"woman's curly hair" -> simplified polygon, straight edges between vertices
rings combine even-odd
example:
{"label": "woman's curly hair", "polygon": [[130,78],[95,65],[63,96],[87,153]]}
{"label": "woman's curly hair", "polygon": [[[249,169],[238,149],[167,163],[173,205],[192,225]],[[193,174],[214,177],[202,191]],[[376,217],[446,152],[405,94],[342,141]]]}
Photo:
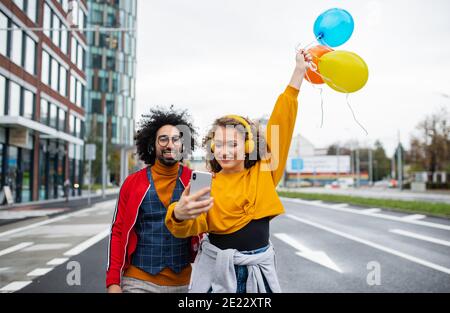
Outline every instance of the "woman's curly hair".
{"label": "woman's curly hair", "polygon": [[[237,126],[241,126],[236,128],[240,133],[241,131],[246,141],[249,137],[245,129],[244,125],[235,119],[227,116],[215,120],[211,128],[203,139],[201,144],[206,151],[206,167],[210,170],[216,173],[220,172],[222,168],[214,156],[214,153],[211,148],[211,143],[213,140],[215,131],[218,127]],[[267,147],[263,129],[259,123],[248,118],[243,117],[250,126],[255,143],[255,149],[251,154],[245,153],[244,167],[247,169],[252,167],[259,161],[263,159],[267,156]]]}
{"label": "woman's curly hair", "polygon": [[[160,128],[166,125],[171,125],[177,127],[183,140],[183,149],[181,161],[189,155],[189,152],[195,149],[196,142],[195,138],[197,133],[192,124],[190,115],[188,114],[186,110],[177,111],[172,106],[168,109],[164,109],[160,107],[157,107],[150,110],[150,114],[142,115],[143,119],[139,123],[139,128],[134,138],[136,144],[138,157],[147,165],[154,165],[156,157],[156,149],[155,145],[157,132]],[[189,149],[186,149],[186,145],[190,144]]]}

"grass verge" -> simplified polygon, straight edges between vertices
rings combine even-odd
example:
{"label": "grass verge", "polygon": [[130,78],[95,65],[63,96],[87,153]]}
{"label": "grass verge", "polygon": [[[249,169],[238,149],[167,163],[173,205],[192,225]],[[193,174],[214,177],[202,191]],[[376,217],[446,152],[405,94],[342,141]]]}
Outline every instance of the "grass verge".
{"label": "grass verge", "polygon": [[342,195],[318,194],[312,193],[290,192],[281,192],[277,192],[281,197],[296,198],[307,200],[320,200],[328,202],[345,203],[351,205],[355,205],[380,208],[396,211],[415,213],[419,213],[431,216],[450,218],[450,204],[442,203],[419,201],[408,201],[392,199],[383,199],[359,197]]}

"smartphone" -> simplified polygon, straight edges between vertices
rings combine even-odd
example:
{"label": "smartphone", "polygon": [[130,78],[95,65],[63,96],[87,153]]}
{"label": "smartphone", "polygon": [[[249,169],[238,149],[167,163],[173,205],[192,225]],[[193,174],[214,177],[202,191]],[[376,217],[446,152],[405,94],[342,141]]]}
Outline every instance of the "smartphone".
{"label": "smartphone", "polygon": [[[202,189],[207,187],[211,188],[212,178],[212,174],[208,172],[197,171],[193,171],[191,174],[191,178],[190,183],[191,184],[190,191],[190,195],[194,194]],[[200,197],[198,201],[210,199],[210,192],[207,192],[209,193],[205,195],[201,197]]]}

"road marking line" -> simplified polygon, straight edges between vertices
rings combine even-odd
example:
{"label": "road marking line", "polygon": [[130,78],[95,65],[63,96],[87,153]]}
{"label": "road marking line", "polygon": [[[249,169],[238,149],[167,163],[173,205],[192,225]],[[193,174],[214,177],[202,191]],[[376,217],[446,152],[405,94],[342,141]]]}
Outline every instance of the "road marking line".
{"label": "road marking line", "polygon": [[65,256],[74,256],[79,254],[106,237],[110,234],[110,230],[108,227],[107,229],[83,242],[77,246],[70,250],[64,253]]}
{"label": "road marking line", "polygon": [[0,272],[2,272],[6,271],[10,269],[10,267],[3,267],[5,268],[0,268]]}
{"label": "road marking line", "polygon": [[[386,219],[396,221],[412,224],[429,227],[446,230],[450,230],[450,225],[429,222],[416,220],[410,220],[401,218],[401,217],[383,214],[378,214],[366,213],[362,210],[347,208],[339,208],[333,207],[329,205],[323,204],[315,204],[315,205],[323,208],[330,209],[337,211],[356,214]],[[299,199],[286,198],[282,197],[282,200],[297,203],[313,205],[310,201],[307,201]]]}
{"label": "road marking line", "polygon": [[336,208],[343,208],[348,207],[348,204],[346,203],[340,203],[338,204],[334,204],[330,205],[331,207]]}
{"label": "road marking line", "polygon": [[14,292],[19,290],[22,289],[28,285],[32,283],[32,281],[14,281],[0,289],[0,292]]}
{"label": "road marking line", "polygon": [[0,256],[3,256],[10,253],[18,251],[27,247],[33,245],[33,242],[23,242],[21,243],[16,245],[5,249],[0,251]]}
{"label": "road marking line", "polygon": [[296,216],[291,214],[287,214],[287,217],[305,224],[327,231],[333,233],[337,235],[369,246],[382,251],[389,253],[416,263],[430,268],[450,275],[450,269],[416,257],[395,250],[390,248],[385,247],[379,244],[363,239],[357,237],[325,226]]}
{"label": "road marking line", "polygon": [[390,232],[393,233],[421,240],[446,246],[450,246],[450,241],[448,241],[431,237],[423,235],[418,234],[411,232],[398,229],[391,229]]}
{"label": "road marking line", "polygon": [[314,251],[301,244],[300,242],[288,235],[284,233],[277,233],[273,235],[280,240],[291,246],[297,250],[296,254],[313,262],[333,270],[337,272],[342,273],[342,271],[329,257],[324,251]]}
{"label": "road marking line", "polygon": [[22,252],[29,252],[42,251],[59,250],[70,247],[71,245],[72,244],[64,243],[58,243],[56,244],[37,244],[22,250]]}
{"label": "road marking line", "polygon": [[48,273],[54,269],[52,268],[38,268],[28,273],[27,276],[42,276]]}
{"label": "road marking line", "polygon": [[[45,225],[56,222],[66,219],[70,217],[76,216],[83,213],[94,211],[98,211],[99,209],[98,204],[100,203],[95,203],[93,207],[80,210],[53,218],[43,221],[32,224],[22,227],[9,230],[2,233],[0,233],[0,237],[8,236],[9,235],[35,228],[40,226]],[[112,202],[116,200],[108,200],[107,201],[101,202],[101,203],[108,202]]]}
{"label": "road marking line", "polygon": [[421,214],[412,214],[414,215],[409,215],[402,217],[402,219],[407,220],[416,220],[426,218],[426,216]]}
{"label": "road marking line", "polygon": [[55,258],[51,260],[45,265],[51,265],[55,266],[60,265],[64,263],[70,259],[67,258]]}
{"label": "road marking line", "polygon": [[381,211],[381,209],[377,208],[371,208],[369,209],[364,209],[360,211],[367,213],[368,214],[373,214],[377,213]]}

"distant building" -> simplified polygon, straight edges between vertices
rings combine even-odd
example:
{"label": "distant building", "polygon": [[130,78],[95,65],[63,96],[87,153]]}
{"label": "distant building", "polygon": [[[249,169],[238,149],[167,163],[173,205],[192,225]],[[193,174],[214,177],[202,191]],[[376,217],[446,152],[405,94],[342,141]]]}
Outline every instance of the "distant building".
{"label": "distant building", "polygon": [[[285,170],[284,185],[288,187],[312,185],[322,186],[330,183],[334,181],[338,178],[352,178],[351,160],[350,156],[327,155],[328,148],[317,148],[306,138],[299,134],[293,137]],[[367,181],[367,173],[361,173],[361,182]]]}
{"label": "distant building", "polygon": [[[88,44],[86,73],[87,77],[87,127],[88,141],[98,143],[98,148],[101,152],[105,109],[107,118],[106,122],[108,150],[107,154],[120,153],[120,171],[118,168],[108,169],[108,172],[114,171],[120,173],[117,178],[107,174],[108,180],[115,180],[117,184],[125,179],[129,172],[128,161],[134,147],[136,100],[135,88],[136,70],[136,34],[137,0],[87,0],[88,8],[87,26],[91,29],[99,28],[99,31],[91,31],[87,33]],[[99,181],[101,175],[97,175]]]}
{"label": "distant building", "polygon": [[77,6],[70,6],[68,0],[0,0],[0,180],[2,192],[10,189],[15,202],[25,202],[63,197],[63,187],[65,179],[70,179],[73,195],[80,195],[83,172],[83,157],[85,112],[84,105],[84,90],[86,83],[84,63],[86,48],[86,38],[84,33],[78,29],[84,26],[87,12],[86,0],[79,0]]}

